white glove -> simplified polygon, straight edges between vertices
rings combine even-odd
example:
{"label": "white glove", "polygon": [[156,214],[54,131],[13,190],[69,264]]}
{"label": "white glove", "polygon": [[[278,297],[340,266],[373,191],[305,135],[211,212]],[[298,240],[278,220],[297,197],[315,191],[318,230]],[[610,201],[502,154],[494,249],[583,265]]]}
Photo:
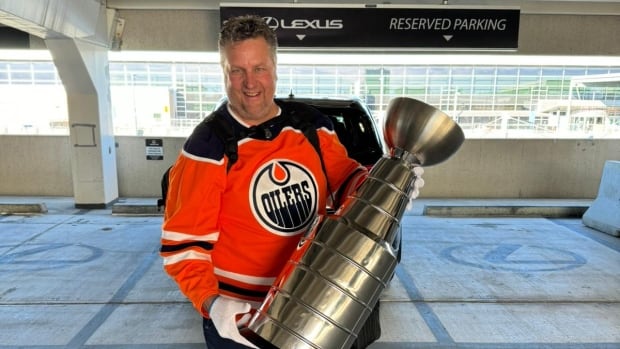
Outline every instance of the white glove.
{"label": "white glove", "polygon": [[414,188],[410,195],[410,200],[412,200],[418,197],[419,195],[419,189],[423,187],[425,183],[423,179],[422,180],[422,176],[424,173],[424,169],[420,166],[415,166],[413,170],[413,172],[416,177],[413,184]]}
{"label": "white glove", "polygon": [[[250,304],[218,296],[212,303],[208,311],[211,319],[218,333],[221,337],[230,339],[236,342],[251,348],[259,349],[239,333],[239,328],[247,323],[251,316],[249,312],[251,308]],[[244,314],[240,320],[236,322],[236,316],[239,314]]]}

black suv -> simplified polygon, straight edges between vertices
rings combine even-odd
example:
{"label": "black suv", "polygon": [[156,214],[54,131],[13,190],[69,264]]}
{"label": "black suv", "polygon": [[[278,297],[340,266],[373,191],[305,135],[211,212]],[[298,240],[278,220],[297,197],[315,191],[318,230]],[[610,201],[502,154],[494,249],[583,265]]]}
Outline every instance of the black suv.
{"label": "black suv", "polygon": [[330,118],[340,141],[346,148],[349,156],[368,168],[372,167],[385,152],[381,136],[376,124],[367,106],[359,98],[313,98],[295,97],[291,95],[286,98],[276,98],[283,101],[297,101],[314,107]]}

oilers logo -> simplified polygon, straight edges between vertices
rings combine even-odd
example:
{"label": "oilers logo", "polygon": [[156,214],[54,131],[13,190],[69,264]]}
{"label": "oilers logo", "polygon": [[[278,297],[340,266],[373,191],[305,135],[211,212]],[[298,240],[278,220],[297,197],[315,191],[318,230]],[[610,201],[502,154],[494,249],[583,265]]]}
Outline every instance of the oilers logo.
{"label": "oilers logo", "polygon": [[277,235],[288,236],[299,233],[314,217],[317,211],[318,192],[315,179],[306,168],[297,163],[286,160],[275,160],[267,163],[260,168],[253,177],[250,192],[250,201],[253,213],[257,220],[266,229]]}

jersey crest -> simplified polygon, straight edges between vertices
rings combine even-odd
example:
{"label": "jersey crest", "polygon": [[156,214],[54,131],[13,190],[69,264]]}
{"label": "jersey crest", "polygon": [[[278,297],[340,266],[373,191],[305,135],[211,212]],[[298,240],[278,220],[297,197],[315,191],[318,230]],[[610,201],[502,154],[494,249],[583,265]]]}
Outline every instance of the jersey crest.
{"label": "jersey crest", "polygon": [[290,236],[299,233],[301,229],[305,228],[316,214],[318,205],[318,193],[316,181],[310,171],[299,163],[288,160],[277,159],[266,163],[257,171],[252,180],[250,190],[250,201],[253,213],[257,221],[267,230],[277,235]]}

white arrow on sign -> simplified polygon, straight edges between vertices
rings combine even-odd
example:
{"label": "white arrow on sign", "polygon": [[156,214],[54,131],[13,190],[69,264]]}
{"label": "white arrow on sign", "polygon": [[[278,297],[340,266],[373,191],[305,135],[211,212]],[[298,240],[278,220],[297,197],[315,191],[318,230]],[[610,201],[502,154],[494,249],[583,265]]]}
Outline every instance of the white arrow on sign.
{"label": "white arrow on sign", "polygon": [[450,41],[452,39],[453,35],[443,35],[443,36],[446,41]]}
{"label": "white arrow on sign", "polygon": [[302,34],[299,34],[295,36],[297,36],[297,37],[300,41],[304,39],[306,35]]}

